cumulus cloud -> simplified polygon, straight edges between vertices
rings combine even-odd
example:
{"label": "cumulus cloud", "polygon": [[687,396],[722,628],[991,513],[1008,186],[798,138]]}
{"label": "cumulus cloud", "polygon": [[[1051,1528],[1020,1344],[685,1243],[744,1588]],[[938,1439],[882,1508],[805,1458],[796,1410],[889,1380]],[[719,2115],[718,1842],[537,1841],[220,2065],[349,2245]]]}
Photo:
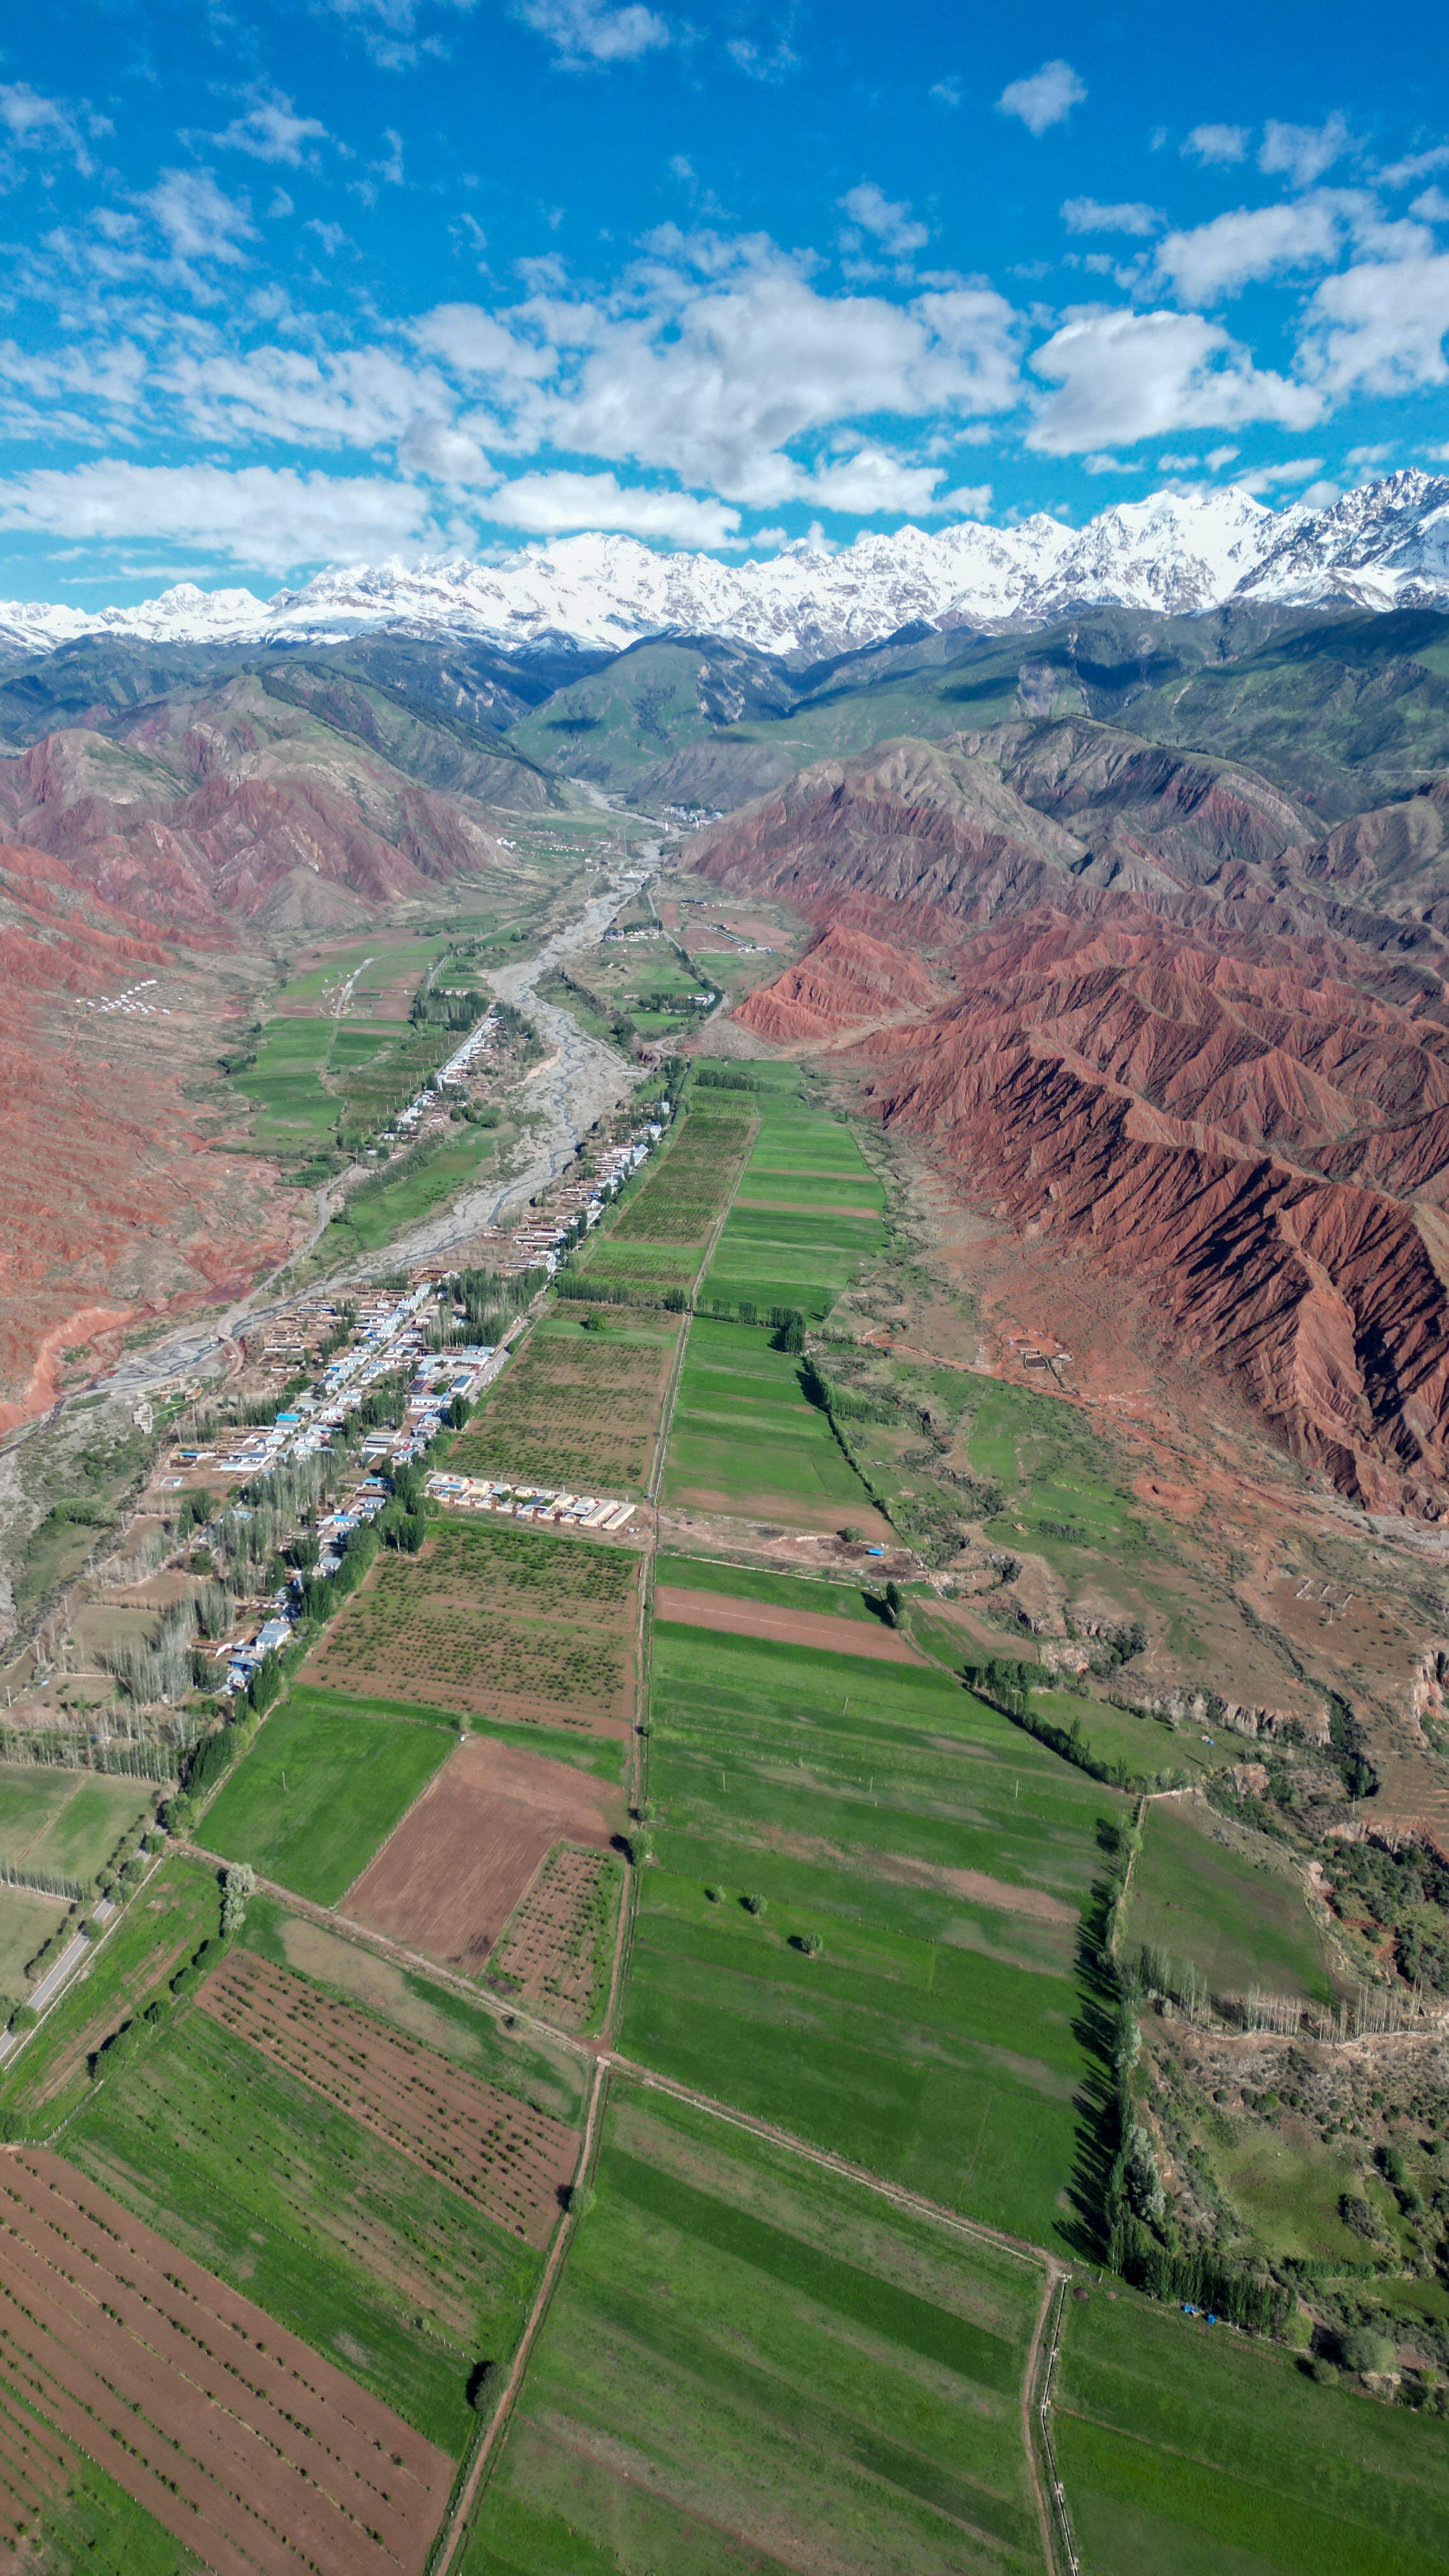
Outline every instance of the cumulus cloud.
{"label": "cumulus cloud", "polygon": [[562,471],[529,471],[499,485],[479,506],[481,515],[497,524],[545,535],[596,528],[658,538],[670,543],[707,548],[725,547],[738,535],[739,511],[683,492],[622,487],[613,474]]}
{"label": "cumulus cloud", "polygon": [[1297,269],[1325,266],[1337,257],[1349,202],[1332,194],[1322,193],[1258,209],[1238,208],[1191,230],[1172,232],[1157,246],[1156,269],[1186,303],[1212,302],[1252,282]]}
{"label": "cumulus cloud", "polygon": [[304,145],[327,140],[328,130],[317,118],[296,115],[291,99],[276,91],[254,91],[249,106],[222,131],[209,138],[220,148],[238,150],[262,161],[300,167],[304,160]]}
{"label": "cumulus cloud", "polygon": [[879,241],[883,250],[894,257],[903,257],[925,245],[929,238],[928,227],[914,219],[908,202],[891,202],[875,183],[861,183],[847,192],[837,203],[860,229]]}
{"label": "cumulus cloud", "polygon": [[1380,168],[1374,174],[1380,185],[1393,188],[1409,185],[1449,165],[1449,144],[1437,146]]}
{"label": "cumulus cloud", "polygon": [[1449,381],[1444,344],[1449,328],[1449,255],[1426,254],[1395,260],[1364,260],[1323,281],[1315,292],[1307,316],[1306,356],[1313,379],[1335,398],[1357,390],[1393,395]]}
{"label": "cumulus cloud", "polygon": [[1271,465],[1245,469],[1232,479],[1236,485],[1256,496],[1279,487],[1305,484],[1320,473],[1323,459],[1315,458],[1289,460]]}
{"label": "cumulus cloud", "polygon": [[1033,135],[1039,137],[1053,126],[1066,121],[1072,108],[1085,100],[1088,91],[1076,71],[1061,58],[1046,62],[1036,73],[1008,84],[996,103],[999,113],[1019,118]]}
{"label": "cumulus cloud", "polygon": [[1221,123],[1206,123],[1193,128],[1181,147],[1183,156],[1195,159],[1205,166],[1228,166],[1239,164],[1245,159],[1249,140],[1249,130],[1245,127]]}
{"label": "cumulus cloud", "polygon": [[[94,168],[76,114],[62,102],[46,97],[24,83],[0,84],[0,120],[13,148],[66,153],[81,176],[89,176]],[[86,117],[92,131],[110,130],[108,121]]]}
{"label": "cumulus cloud", "polygon": [[246,256],[243,244],[255,238],[248,201],[228,198],[208,171],[165,171],[156,187],[139,200],[164,236],[178,262],[238,266]]}
{"label": "cumulus cloud", "polygon": [[1107,233],[1147,237],[1161,229],[1164,218],[1156,209],[1142,202],[1103,204],[1087,196],[1066,200],[1061,209],[1068,230],[1076,234]]}
{"label": "cumulus cloud", "polygon": [[232,471],[216,466],[146,467],[115,458],[67,470],[43,469],[0,481],[0,528],[102,544],[139,539],[199,546],[234,563],[276,574],[318,560],[364,561],[417,542],[427,525],[427,496],[407,484],[390,480],[250,466]]}
{"label": "cumulus cloud", "polygon": [[1305,426],[1322,413],[1322,396],[1271,372],[1261,372],[1220,326],[1197,314],[1103,312],[1070,321],[1031,357],[1032,369],[1058,389],[1038,399],[1026,444],[1045,453],[1097,452],[1183,429],[1237,426],[1256,419]]}
{"label": "cumulus cloud", "polygon": [[623,0],[623,5],[608,5],[608,0],[517,0],[516,15],[549,43],[559,64],[564,69],[580,69],[636,59],[647,52],[669,46],[672,34],[665,20],[639,0]]}
{"label": "cumulus cloud", "polygon": [[1258,166],[1264,173],[1284,175],[1294,187],[1308,187],[1349,148],[1350,137],[1345,119],[1337,111],[1316,128],[1267,120],[1258,156]]}

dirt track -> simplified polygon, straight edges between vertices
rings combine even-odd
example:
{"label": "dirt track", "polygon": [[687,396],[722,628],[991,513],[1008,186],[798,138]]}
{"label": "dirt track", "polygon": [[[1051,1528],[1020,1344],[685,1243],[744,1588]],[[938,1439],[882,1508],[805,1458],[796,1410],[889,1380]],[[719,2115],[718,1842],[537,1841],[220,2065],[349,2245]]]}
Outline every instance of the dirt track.
{"label": "dirt track", "polygon": [[758,1602],[670,1585],[659,1585],[655,1597],[655,1617],[725,1634],[757,1637],[781,1643],[845,1653],[869,1659],[921,1665],[924,1660],[896,1630],[832,1614],[788,1610]]}

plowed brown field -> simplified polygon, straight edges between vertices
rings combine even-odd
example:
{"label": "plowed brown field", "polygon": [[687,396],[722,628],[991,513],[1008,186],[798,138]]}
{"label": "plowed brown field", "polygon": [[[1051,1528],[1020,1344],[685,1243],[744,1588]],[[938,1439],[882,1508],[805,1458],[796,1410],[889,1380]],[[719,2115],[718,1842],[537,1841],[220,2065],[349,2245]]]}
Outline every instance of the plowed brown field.
{"label": "plowed brown field", "polygon": [[578,1768],[476,1736],[458,1750],[409,1812],[345,1899],[348,1916],[467,1973],[478,1973],[544,1857],[559,1839],[605,1849],[625,1818],[623,1798]]}
{"label": "plowed brown field", "polygon": [[0,2373],[173,2534],[223,2576],[416,2576],[424,2564],[454,2473],[447,2457],[269,2317],[192,2262],[54,2155],[28,2150],[0,2158]]}
{"label": "plowed brown field", "polygon": [[580,2141],[574,2131],[499,2088],[485,2084],[353,2007],[325,1995],[305,1979],[251,1953],[236,1951],[207,1979],[196,1998],[202,2009],[484,2212],[489,2219],[538,2247],[546,2243],[560,2210],[560,2193],[575,2171]]}
{"label": "plowed brown field", "polygon": [[832,1614],[790,1610],[775,1605],[661,1584],[655,1594],[655,1618],[726,1634],[752,1636],[788,1644],[829,1650],[866,1658],[918,1664],[923,1660],[903,1636],[882,1626]]}

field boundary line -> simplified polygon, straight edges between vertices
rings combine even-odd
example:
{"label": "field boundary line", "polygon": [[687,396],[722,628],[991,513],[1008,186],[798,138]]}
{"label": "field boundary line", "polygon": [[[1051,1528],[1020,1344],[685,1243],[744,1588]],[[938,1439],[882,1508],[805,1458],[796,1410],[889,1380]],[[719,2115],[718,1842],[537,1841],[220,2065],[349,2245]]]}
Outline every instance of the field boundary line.
{"label": "field boundary line", "polygon": [[[1036,2414],[1062,2550],[1069,2576],[1082,2576],[1072,2534],[1064,2485],[1061,2479],[1051,2431],[1050,2414],[1053,2385],[1070,2274],[1064,2271],[1058,2281],[1055,2313]],[[1052,2542],[1052,2526],[1043,2503],[1043,2536],[1047,2544],[1048,2565],[1056,2554]],[[1036,2481],[1035,2462],[1029,2420],[1027,2426],[1028,2449]],[[1024,2392],[1024,2412],[1029,2410],[1030,2386]],[[1037,2479],[1038,2500],[1042,2502],[1040,2484]]]}
{"label": "field boundary line", "polygon": [[593,2166],[602,2111],[608,2091],[608,2061],[598,2060],[569,2205],[563,2214],[527,2323],[519,2340],[503,2394],[483,2434],[457,2500],[426,2562],[426,2576],[447,2576],[469,2534],[472,2517],[520,2395],[534,2347],[546,2318],[580,2214],[577,2205]]}

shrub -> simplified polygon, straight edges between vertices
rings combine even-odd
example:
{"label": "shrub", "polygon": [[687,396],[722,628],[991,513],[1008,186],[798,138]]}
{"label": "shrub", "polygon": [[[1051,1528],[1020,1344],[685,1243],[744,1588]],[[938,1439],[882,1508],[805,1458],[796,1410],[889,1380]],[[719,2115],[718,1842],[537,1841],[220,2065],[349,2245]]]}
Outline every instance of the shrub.
{"label": "shrub", "polygon": [[749,1893],[743,1897],[742,1902],[745,1909],[752,1917],[761,1917],[766,1911],[767,1901],[763,1894]]}
{"label": "shrub", "polygon": [[12,2032],[19,2034],[34,2028],[38,2024],[39,2015],[32,2005],[21,2003],[11,2014],[9,2026]]}
{"label": "shrub", "polygon": [[1361,2376],[1385,2375],[1395,2370],[1397,2357],[1395,2346],[1387,2336],[1371,2328],[1361,2327],[1350,2331],[1340,2338],[1340,2358],[1345,2368]]}
{"label": "shrub", "polygon": [[809,1959],[818,1956],[823,1946],[821,1937],[813,1931],[793,1936],[792,1946]]}

